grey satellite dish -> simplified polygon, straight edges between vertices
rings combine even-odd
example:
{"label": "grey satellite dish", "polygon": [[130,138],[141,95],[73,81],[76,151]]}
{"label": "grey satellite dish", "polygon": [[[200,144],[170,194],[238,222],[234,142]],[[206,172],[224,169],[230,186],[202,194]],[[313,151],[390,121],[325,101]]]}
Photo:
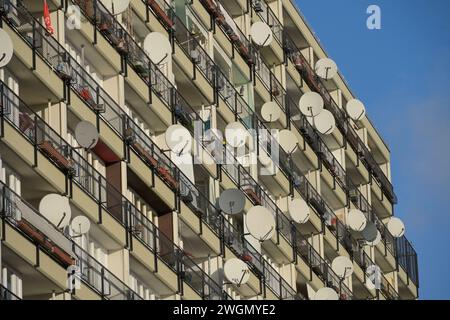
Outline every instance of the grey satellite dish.
{"label": "grey satellite dish", "polygon": [[306,116],[310,117],[314,117],[318,115],[322,112],[324,107],[324,103],[323,99],[321,95],[315,92],[308,92],[304,94],[300,97],[299,103],[299,107],[301,112]]}
{"label": "grey satellite dish", "polygon": [[396,217],[391,217],[387,224],[387,227],[389,231],[394,237],[398,238],[403,236],[405,232],[405,226],[401,219],[400,219]]}
{"label": "grey satellite dish", "polygon": [[227,189],[222,192],[219,198],[219,206],[221,210],[227,214],[231,215],[240,213],[244,210],[245,206],[246,199],[242,191],[238,189]]}
{"label": "grey satellite dish", "polygon": [[311,213],[310,208],[306,201],[304,199],[300,198],[296,198],[289,202],[289,214],[292,220],[297,223],[302,224],[308,222]]}
{"label": "grey satellite dish", "polygon": [[378,232],[376,225],[372,222],[368,221],[365,227],[362,232],[361,231],[363,237],[367,242],[371,242],[375,240],[377,236],[377,230]]}
{"label": "grey satellite dish", "polygon": [[318,60],[315,66],[315,71],[318,76],[323,79],[327,80],[331,79],[337,74],[338,70],[336,63],[331,59],[327,58],[323,58],[319,60]]}
{"label": "grey satellite dish", "polygon": [[269,239],[274,235],[276,226],[275,219],[273,215],[269,210],[262,206],[255,206],[250,208],[245,217],[247,229],[254,238],[261,242],[263,242]]}
{"label": "grey satellite dish", "polygon": [[252,39],[255,44],[262,47],[270,45],[273,39],[273,35],[272,31],[268,25],[265,23],[260,21],[253,24],[252,23],[250,35],[251,34]]}
{"label": "grey satellite dish", "polygon": [[39,212],[49,221],[58,228],[63,228],[69,225],[71,217],[71,210],[68,198],[62,196],[58,194],[49,194],[42,198],[39,204]]}
{"label": "grey satellite dish", "polygon": [[298,147],[298,140],[294,133],[289,130],[285,129],[280,131],[278,136],[279,142],[279,144],[286,153],[290,154],[294,152]]}
{"label": "grey satellite dish", "polygon": [[7,32],[3,29],[0,29],[0,68],[4,67],[9,63],[12,58],[14,50],[13,49],[13,44],[11,39]]}
{"label": "grey satellite dish", "polygon": [[168,61],[170,56],[171,56],[172,50],[171,44],[166,36],[158,32],[150,32],[146,37],[143,44],[144,49],[148,54],[152,62],[159,65]]}
{"label": "grey satellite dish", "polygon": [[99,138],[99,134],[97,129],[94,125],[87,121],[82,121],[77,124],[77,125],[75,129],[75,137],[79,145],[87,150],[89,150],[95,147],[98,142]]}
{"label": "grey satellite dish", "polygon": [[348,115],[351,119],[355,121],[359,121],[363,119],[365,117],[366,111],[364,104],[359,100],[357,99],[352,99],[347,102],[346,106],[346,110]]}
{"label": "grey satellite dish", "polygon": [[373,247],[378,245],[381,241],[382,239],[381,234],[377,229],[377,235],[375,239],[376,240],[370,241],[372,242],[367,242],[367,246],[368,245]]}
{"label": "grey satellite dish", "polygon": [[334,289],[327,287],[326,287],[319,289],[315,294],[313,300],[339,300],[339,296],[338,295]]}
{"label": "grey satellite dish", "polygon": [[366,226],[367,222],[367,220],[364,214],[360,210],[356,209],[353,209],[348,212],[346,221],[348,226],[354,231],[359,232],[363,231]]}
{"label": "grey satellite dish", "polygon": [[332,268],[335,273],[342,279],[348,278],[352,275],[354,270],[352,261],[347,257],[343,256],[337,256],[332,262]]}
{"label": "grey satellite dish", "polygon": [[235,258],[233,258],[226,261],[223,268],[225,276],[229,282],[238,286],[242,285],[248,282],[250,275],[250,271],[247,264],[242,260]]}
{"label": "grey satellite dish", "polygon": [[89,232],[91,223],[90,224],[90,220],[86,217],[81,215],[74,218],[71,223],[71,228],[75,235],[77,236],[86,234]]}
{"label": "grey satellite dish", "polygon": [[172,125],[166,130],[165,135],[165,140],[167,145],[171,151],[180,156],[186,154],[190,153],[192,146],[192,139],[189,131],[182,125],[176,124],[177,125]]}
{"label": "grey satellite dish", "polygon": [[277,103],[276,103],[272,101],[262,104],[264,105],[261,107],[261,115],[265,122],[274,122],[278,120],[279,119],[281,114],[281,110],[277,104]]}
{"label": "grey satellite dish", "polygon": [[[130,1],[131,0],[101,0],[104,6],[108,11],[114,15],[117,15],[122,13],[129,7]],[[103,9],[101,6],[99,8]]]}
{"label": "grey satellite dish", "polygon": [[249,138],[249,133],[245,128],[240,122],[233,122],[229,124],[228,124],[225,129],[225,136],[227,144],[228,144],[233,147],[238,148],[239,148],[245,145],[246,139]]}
{"label": "grey satellite dish", "polygon": [[323,110],[322,112],[313,118],[314,125],[317,131],[322,134],[326,135],[330,134],[335,130],[336,126],[335,120],[333,115],[330,111],[326,110]]}

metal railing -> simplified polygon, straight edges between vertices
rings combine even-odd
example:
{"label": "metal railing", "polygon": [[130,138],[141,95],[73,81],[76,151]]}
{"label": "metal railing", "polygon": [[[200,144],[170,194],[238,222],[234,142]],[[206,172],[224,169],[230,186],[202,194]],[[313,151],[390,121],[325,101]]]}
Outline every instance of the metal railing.
{"label": "metal railing", "polygon": [[23,300],[20,298],[11,291],[2,285],[0,283],[0,301],[8,301],[19,300]]}

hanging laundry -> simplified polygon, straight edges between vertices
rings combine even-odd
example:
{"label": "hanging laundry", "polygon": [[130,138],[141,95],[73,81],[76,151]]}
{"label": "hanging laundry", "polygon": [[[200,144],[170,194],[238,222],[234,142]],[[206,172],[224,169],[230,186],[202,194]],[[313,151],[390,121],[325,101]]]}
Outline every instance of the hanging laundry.
{"label": "hanging laundry", "polygon": [[46,28],[46,30],[48,35],[53,35],[54,31],[54,29],[52,25],[51,20],[49,9],[46,0],[44,0],[44,20]]}

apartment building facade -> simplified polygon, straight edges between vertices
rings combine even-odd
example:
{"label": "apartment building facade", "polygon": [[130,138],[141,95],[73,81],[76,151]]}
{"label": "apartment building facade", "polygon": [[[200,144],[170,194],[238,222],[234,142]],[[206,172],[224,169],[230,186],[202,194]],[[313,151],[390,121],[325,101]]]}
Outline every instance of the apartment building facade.
{"label": "apartment building facade", "polygon": [[[403,232],[395,233],[394,205],[397,201],[391,182],[390,151],[366,115],[353,116],[349,106],[356,98],[339,72],[328,78],[329,59],[292,0],[133,0],[129,1],[59,0],[37,1],[1,1],[1,29],[9,37],[13,53],[9,62],[0,69],[0,166],[1,200],[0,299],[99,299],[122,300],[193,299],[228,300],[417,299],[419,283],[416,252]],[[321,128],[318,119],[302,112],[302,101],[324,105],[318,110],[332,118],[331,130]],[[230,127],[253,133],[240,147],[245,153],[240,154],[227,131]],[[227,205],[243,205],[237,212],[228,212]],[[361,227],[352,227],[353,219],[361,219]],[[325,76],[317,67],[325,63]],[[8,45],[0,43],[1,49],[7,51]]]}

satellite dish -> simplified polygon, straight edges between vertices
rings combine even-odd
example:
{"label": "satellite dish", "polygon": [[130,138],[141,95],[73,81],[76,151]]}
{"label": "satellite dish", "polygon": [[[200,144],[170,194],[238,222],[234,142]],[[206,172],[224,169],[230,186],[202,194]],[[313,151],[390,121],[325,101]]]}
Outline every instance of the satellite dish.
{"label": "satellite dish", "polygon": [[99,134],[97,128],[91,123],[87,121],[82,121],[77,124],[77,125],[75,129],[75,136],[77,141],[79,145],[87,150],[89,150],[93,148],[98,142],[99,138]]}
{"label": "satellite dish", "polygon": [[315,66],[315,71],[318,76],[323,79],[327,80],[331,79],[337,74],[338,70],[336,63],[331,59],[327,58],[323,58],[319,60],[318,60]]}
{"label": "satellite dish", "polygon": [[305,200],[301,198],[296,198],[289,202],[288,209],[289,207],[289,214],[292,220],[297,223],[302,224],[307,223],[305,222],[309,221],[310,215],[310,210],[309,206]]}
{"label": "satellite dish", "polygon": [[63,228],[67,226],[70,222],[71,216],[71,210],[68,198],[62,196],[58,194],[48,194],[42,198],[39,204],[39,211],[44,217],[58,228]]}
{"label": "satellite dish", "polygon": [[[124,12],[129,6],[130,0],[101,0],[101,1],[108,11],[114,15],[117,15]],[[104,7],[100,6],[101,10],[102,9]]]}
{"label": "satellite dish", "polygon": [[349,117],[355,121],[359,121],[363,119],[365,117],[366,111],[364,104],[359,100],[357,99],[352,99],[347,102],[346,106],[346,110]]}
{"label": "satellite dish", "polygon": [[246,225],[248,230],[253,237],[261,242],[270,239],[274,235],[275,231],[275,220],[273,215],[269,210],[262,206],[254,206],[246,213]]}
{"label": "satellite dish", "polygon": [[273,162],[269,155],[268,156],[266,152],[260,152],[258,158],[262,166],[267,167],[265,168],[273,166],[274,163]]}
{"label": "satellite dish", "polygon": [[368,242],[372,242],[376,239],[377,233],[378,229],[377,231],[376,225],[373,222],[367,221],[365,228],[361,232],[364,239]]}
{"label": "satellite dish", "polygon": [[294,133],[289,130],[285,129],[280,131],[278,136],[279,142],[279,144],[286,153],[290,154],[294,152],[297,149],[298,145],[298,140]]}
{"label": "satellite dish", "polygon": [[280,117],[281,113],[281,110],[275,102],[271,101],[272,102],[265,102],[261,108],[261,115],[265,122],[273,122],[277,121]]}
{"label": "satellite dish", "polygon": [[250,277],[250,271],[247,264],[243,261],[237,258],[233,258],[226,261],[223,268],[225,276],[229,282],[238,286],[247,283]]}
{"label": "satellite dish", "polygon": [[13,44],[11,39],[7,32],[4,29],[0,29],[0,68],[2,68],[8,64],[12,58],[13,54]]}
{"label": "satellite dish", "polygon": [[192,139],[189,131],[181,125],[177,124],[171,126],[166,130],[165,135],[165,140],[167,145],[171,151],[179,155],[190,153],[191,149]]}
{"label": "satellite dish", "polygon": [[88,233],[91,225],[90,220],[86,217],[81,215],[74,218],[71,223],[71,228],[74,233],[76,236],[83,235]]}
{"label": "satellite dish", "polygon": [[255,44],[262,47],[270,45],[273,39],[273,34],[271,28],[265,23],[260,21],[253,24],[252,24],[250,33],[252,39]]}
{"label": "satellite dish", "polygon": [[234,147],[239,148],[245,145],[246,140],[249,134],[248,132],[243,125],[239,122],[233,122],[229,124],[228,124],[225,129],[225,137],[226,141],[230,146]]}
{"label": "satellite dish", "polygon": [[382,239],[381,234],[377,229],[377,234],[375,240],[374,240],[371,242],[367,242],[367,246],[368,245],[373,247],[378,245],[381,241]]}
{"label": "satellite dish", "polygon": [[333,115],[330,111],[326,110],[323,110],[320,114],[314,117],[314,125],[317,131],[321,133],[322,134],[326,135],[330,134],[335,130],[336,126],[335,120]]}
{"label": "satellite dish", "polygon": [[403,236],[405,232],[405,228],[404,224],[401,219],[400,219],[396,217],[391,217],[388,223],[387,222],[387,227],[389,231],[394,237],[398,238]]}
{"label": "satellite dish", "polygon": [[158,32],[150,32],[146,37],[143,44],[144,49],[148,54],[152,62],[158,65],[164,62],[166,62],[171,55],[172,51],[171,43],[166,36]]}
{"label": "satellite dish", "polygon": [[305,116],[309,116],[314,117],[318,115],[322,112],[324,107],[324,103],[323,99],[321,95],[315,92],[308,92],[304,94],[300,98],[299,102],[299,106],[300,110]]}
{"label": "satellite dish", "polygon": [[356,209],[353,209],[348,212],[346,221],[348,226],[354,231],[359,232],[363,231],[366,226],[367,222],[367,220],[364,214],[360,210]]}
{"label": "satellite dish", "polygon": [[339,296],[338,295],[334,289],[327,287],[325,287],[320,289],[315,293],[313,301],[314,300],[339,300]]}
{"label": "satellite dish", "polygon": [[347,257],[343,256],[337,256],[332,262],[332,268],[335,273],[342,279],[348,278],[352,275],[354,270],[352,261]]}
{"label": "satellite dish", "polygon": [[238,189],[227,189],[222,192],[219,198],[219,206],[221,210],[227,214],[231,215],[240,213],[244,210],[245,206],[246,199],[242,191]]}

